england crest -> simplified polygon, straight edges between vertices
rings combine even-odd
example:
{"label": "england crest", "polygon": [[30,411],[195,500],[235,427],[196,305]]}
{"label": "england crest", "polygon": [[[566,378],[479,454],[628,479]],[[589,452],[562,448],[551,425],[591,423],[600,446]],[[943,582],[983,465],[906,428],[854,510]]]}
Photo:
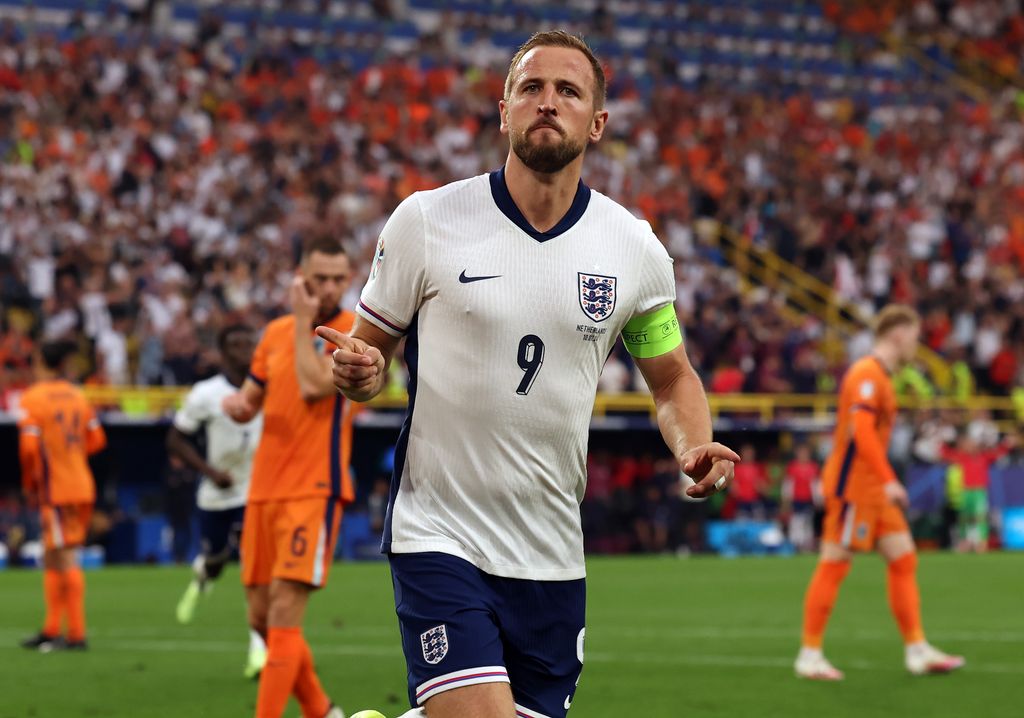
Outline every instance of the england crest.
{"label": "england crest", "polygon": [[609,318],[614,310],[616,301],[616,277],[578,273],[579,302],[582,310],[587,317],[595,322],[601,322]]}
{"label": "england crest", "polygon": [[423,656],[427,663],[433,665],[440,663],[447,655],[449,644],[446,629],[446,625],[443,624],[430,629],[421,634],[421,644]]}

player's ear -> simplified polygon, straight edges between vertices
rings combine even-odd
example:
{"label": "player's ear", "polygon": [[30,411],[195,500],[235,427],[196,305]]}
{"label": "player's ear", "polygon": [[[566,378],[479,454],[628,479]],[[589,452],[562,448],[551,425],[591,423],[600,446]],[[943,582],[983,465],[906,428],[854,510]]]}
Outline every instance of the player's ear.
{"label": "player's ear", "polygon": [[602,109],[594,113],[589,139],[590,143],[597,143],[603,135],[608,119],[608,114],[607,110]]}
{"label": "player's ear", "polygon": [[508,134],[508,125],[507,116],[508,106],[505,100],[503,99],[499,101],[500,130],[501,134]]}

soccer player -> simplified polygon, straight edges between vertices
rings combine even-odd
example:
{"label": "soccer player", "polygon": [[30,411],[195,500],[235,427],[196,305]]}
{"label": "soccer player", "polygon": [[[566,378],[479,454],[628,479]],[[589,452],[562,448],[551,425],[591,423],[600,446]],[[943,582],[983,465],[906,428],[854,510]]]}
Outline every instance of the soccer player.
{"label": "soccer player", "polygon": [[314,237],[304,245],[299,270],[290,288],[292,313],[270,322],[256,348],[248,375],[239,391],[223,399],[224,410],[233,420],[245,424],[263,410],[263,430],[255,455],[241,544],[242,580],[247,592],[250,626],[267,639],[267,661],[261,673],[255,716],[259,718],[281,718],[290,695],[295,695],[306,718],[344,718],[340,709],[333,706],[321,686],[301,626],[311,592],[326,585],[339,529],[343,505],[354,497],[348,472],[351,445],[352,405],[333,389],[330,346],[314,334],[314,326],[325,325],[343,333],[352,326],[354,315],[338,308],[350,281],[350,263],[340,243],[332,237]]}
{"label": "soccer player", "polygon": [[[246,325],[234,324],[223,328],[217,337],[222,363],[222,372],[195,385],[187,395],[168,432],[166,449],[203,477],[197,493],[197,503],[200,510],[201,550],[192,565],[194,575],[177,606],[176,615],[180,623],[187,624],[192,621],[199,597],[221,574],[225,565],[238,550],[254,455],[262,427],[262,415],[244,424],[238,424],[226,416],[222,407],[222,399],[240,389],[246,377],[255,346],[253,330]],[[244,674],[250,679],[258,675],[265,661],[266,647],[260,634],[250,628],[250,646]],[[191,438],[202,430],[206,433],[206,458],[199,452]]]}
{"label": "soccer player", "polygon": [[[78,562],[77,550],[86,540],[95,498],[94,480],[87,458],[105,447],[106,437],[93,409],[79,389],[60,377],[65,360],[75,349],[65,341],[43,344],[35,359],[37,381],[21,398],[19,421],[19,451],[24,489],[30,503],[39,505],[44,545],[44,594],[46,610],[44,625],[38,634],[22,642],[22,646],[46,652],[58,648],[84,651],[87,647],[84,601],[85,579]],[[67,635],[62,638],[62,624],[66,620]]]}
{"label": "soccer player", "polygon": [[584,494],[587,439],[598,378],[617,337],[622,336],[652,391],[663,437],[684,471],[697,481],[686,493],[699,499],[721,489],[732,476],[737,454],[712,440],[710,415],[702,385],[687,359],[675,311],[672,261],[648,224],[580,181],[584,150],[601,139],[607,120],[604,70],[588,46],[576,36],[559,31],[535,34],[513,57],[499,109],[501,133],[509,136],[511,147],[503,169],[406,198],[384,227],[351,336],[323,327],[317,333],[340,348],[334,352],[334,378],[339,390],[354,401],[366,401],[384,388],[386,367],[403,335],[410,374],[408,412],[398,443],[382,548],[390,559],[414,716],[424,707],[430,718],[566,716],[583,665],[585,591],[580,502]]}
{"label": "soccer player", "polygon": [[915,546],[902,510],[908,503],[908,497],[887,458],[887,447],[898,408],[891,376],[915,356],[920,334],[920,318],[914,309],[901,305],[890,305],[882,309],[875,320],[873,353],[853,363],[841,382],[833,450],[823,470],[822,486],[826,504],[820,558],[805,597],[802,645],[794,666],[798,677],[822,680],[842,680],[843,674],[824,657],[822,646],[826,625],[840,587],[849,570],[853,552],[877,549],[887,563],[889,604],[905,644],[905,666],[914,675],[949,672],[964,665],[964,658],[943,653],[927,643],[921,621]]}
{"label": "soccer player", "polygon": [[812,456],[811,447],[806,444],[799,444],[796,449],[796,455],[786,466],[782,489],[784,512],[789,515],[788,526],[789,539],[800,551],[809,551],[813,549],[814,537],[813,518],[816,505],[820,505],[819,466]]}

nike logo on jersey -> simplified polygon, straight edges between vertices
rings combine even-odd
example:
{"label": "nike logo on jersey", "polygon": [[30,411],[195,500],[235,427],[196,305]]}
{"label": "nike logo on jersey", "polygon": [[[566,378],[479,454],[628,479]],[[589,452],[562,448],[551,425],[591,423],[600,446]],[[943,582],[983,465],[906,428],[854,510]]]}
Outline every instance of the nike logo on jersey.
{"label": "nike logo on jersey", "polygon": [[459,277],[460,283],[469,283],[486,280],[497,278],[499,278],[504,275],[472,276],[474,277],[467,276],[465,270],[463,270]]}

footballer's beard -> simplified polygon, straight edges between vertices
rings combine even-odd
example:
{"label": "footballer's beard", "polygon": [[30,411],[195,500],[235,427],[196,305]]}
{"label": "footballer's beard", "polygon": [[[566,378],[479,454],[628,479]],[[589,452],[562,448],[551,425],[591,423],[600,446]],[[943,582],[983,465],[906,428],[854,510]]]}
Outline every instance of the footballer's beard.
{"label": "footballer's beard", "polygon": [[322,297],[317,312],[316,321],[318,324],[328,321],[334,317],[340,310],[341,297],[339,296],[335,301],[333,297]]}
{"label": "footballer's beard", "polygon": [[530,130],[524,132],[516,131],[510,132],[510,142],[512,150],[523,164],[532,171],[548,174],[552,174],[560,171],[582,154],[586,145],[582,142],[574,142],[571,138],[567,138],[562,130],[558,130],[562,135],[562,140],[557,143],[532,143],[529,138]]}

